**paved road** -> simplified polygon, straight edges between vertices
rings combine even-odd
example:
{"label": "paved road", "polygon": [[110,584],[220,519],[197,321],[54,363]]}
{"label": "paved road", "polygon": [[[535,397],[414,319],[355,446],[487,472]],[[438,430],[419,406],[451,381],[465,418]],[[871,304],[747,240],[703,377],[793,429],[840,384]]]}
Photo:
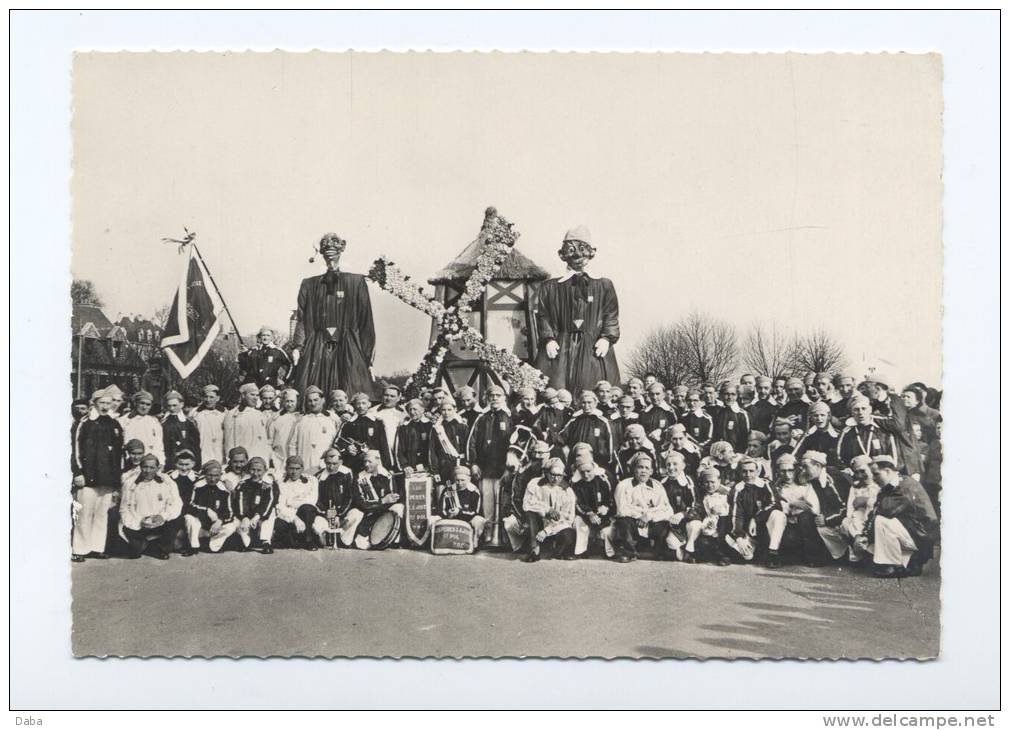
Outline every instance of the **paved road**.
{"label": "paved road", "polygon": [[399,549],[380,553],[279,551],[272,555],[224,553],[186,558],[94,561],[73,565],[74,652],[78,655],[528,656],[743,657],[931,657],[937,655],[940,635],[939,568],[934,560],[920,579],[882,582],[846,568],[768,570],[749,566],[697,566],[641,560],[626,566],[596,558],[572,562],[546,561],[529,565],[502,555],[438,556]]}

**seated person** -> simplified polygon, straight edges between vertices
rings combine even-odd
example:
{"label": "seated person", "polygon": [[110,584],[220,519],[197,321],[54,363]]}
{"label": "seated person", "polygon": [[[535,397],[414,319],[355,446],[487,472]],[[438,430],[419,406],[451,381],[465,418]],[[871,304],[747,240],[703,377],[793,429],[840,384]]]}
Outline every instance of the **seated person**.
{"label": "seated person", "polygon": [[377,450],[370,450],[364,453],[364,467],[355,481],[354,497],[352,509],[348,512],[344,529],[353,532],[355,547],[365,550],[370,549],[369,534],[376,520],[386,511],[395,512],[402,520],[404,513],[404,506],[399,495],[393,489],[391,478],[383,466],[381,453]]}
{"label": "seated person", "polygon": [[667,540],[668,547],[674,550],[679,560],[684,560],[685,556],[684,547],[687,542],[687,527],[690,516],[694,514],[695,494],[695,483],[685,472],[686,462],[681,453],[669,452],[665,458],[667,476],[661,482],[665,491],[673,513],[670,523],[671,527]]}
{"label": "seated person", "polygon": [[773,480],[773,471],[770,463],[767,458],[767,437],[763,432],[752,430],[748,436],[747,447],[745,455],[751,458],[758,464],[759,470],[759,477],[769,481]]}
{"label": "seated person", "polygon": [[587,552],[592,537],[603,541],[605,553],[609,557],[614,557],[614,552],[611,539],[612,529],[612,521],[615,510],[612,489],[606,471],[590,460],[582,459],[576,468],[570,482],[576,498],[574,527],[576,532],[576,540],[573,554],[577,557]]}
{"label": "seated person", "polygon": [[820,515],[820,503],[816,492],[810,484],[799,484],[796,480],[796,458],[790,454],[782,454],[776,464],[776,491],[780,497],[779,505],[770,512],[767,519],[768,547],[766,567],[773,569],[781,567],[781,553],[797,553],[801,560],[812,566],[823,564],[825,550],[817,530],[816,517]]}
{"label": "seated person", "polygon": [[249,460],[248,452],[244,446],[236,446],[229,450],[227,467],[221,479],[222,484],[231,494],[235,489],[241,480],[245,478]]}
{"label": "seated person", "polygon": [[699,468],[714,468],[719,472],[724,485],[731,488],[737,481],[737,468],[741,457],[735,453],[732,445],[725,441],[716,441],[711,444],[708,455],[701,460]]}
{"label": "seated person", "polygon": [[727,566],[731,562],[726,552],[725,539],[731,530],[730,506],[727,488],[723,484],[719,472],[711,467],[698,471],[698,489],[704,494],[697,507],[686,518],[686,539],[684,547],[684,563],[695,563],[700,560],[713,559],[721,566]]}
{"label": "seated person", "polygon": [[529,483],[544,476],[544,470],[553,450],[547,441],[537,441],[532,445],[530,462],[515,475],[511,482],[509,502],[505,505],[506,514],[503,523],[509,542],[514,552],[522,550],[529,533],[523,506],[526,489]]}
{"label": "seated person", "polygon": [[810,449],[800,459],[803,482],[810,485],[818,496],[820,508],[815,514],[817,529],[825,546],[833,560],[838,560],[844,557],[848,550],[848,540],[840,531],[840,526],[845,514],[846,501],[827,470],[828,459],[826,454]]}
{"label": "seated person", "polygon": [[923,565],[932,558],[934,546],[939,536],[939,524],[933,507],[926,492],[915,478],[900,474],[894,455],[880,455],[873,458],[875,478],[880,488],[872,521],[874,576],[882,578],[908,577],[921,575]]}
{"label": "seated person", "polygon": [[315,551],[318,547],[314,532],[310,529],[317,514],[316,504],[318,500],[318,483],[315,477],[303,474],[304,462],[301,456],[293,455],[286,458],[285,473],[278,486],[278,497],[276,511],[275,533],[285,545]]}
{"label": "seated person", "polygon": [[565,481],[565,463],[560,459],[555,457],[548,460],[544,470],[544,476],[529,483],[524,496],[523,504],[526,520],[532,536],[530,553],[523,558],[524,562],[535,562],[543,558],[561,557],[565,559],[572,559],[576,536],[574,524],[576,497],[574,492]]}
{"label": "seated person", "polygon": [[653,470],[653,460],[649,455],[642,453],[633,457],[630,464],[634,476],[622,480],[615,488],[616,520],[612,536],[614,548],[619,562],[626,563],[637,559],[637,545],[639,538],[646,538],[652,541],[657,559],[672,559],[673,555],[666,543],[673,512],[662,485],[652,478]]}
{"label": "seated person", "polygon": [[180,517],[183,507],[175,482],[159,473],[161,466],[158,457],[153,454],[147,454],[141,460],[137,477],[123,484],[120,505],[120,523],[122,534],[127,544],[128,557],[139,558],[145,550],[150,538],[155,541],[153,556],[162,560],[168,560],[180,527]]}
{"label": "seated person", "polygon": [[222,482],[222,467],[218,461],[212,460],[203,465],[203,477],[195,483],[191,502],[184,507],[184,522],[188,539],[188,549],[182,555],[193,555],[199,550],[201,537],[208,537],[208,550],[215,553],[220,551],[230,536],[235,533],[239,523],[233,519],[231,504],[231,495]]}
{"label": "seated person", "polygon": [[480,491],[474,486],[471,480],[471,470],[465,466],[457,466],[454,472],[455,480],[445,484],[439,495],[435,514],[431,519],[432,523],[445,519],[459,520],[469,523],[474,532],[474,548],[478,547],[487,520],[482,516]]}
{"label": "seated person", "polygon": [[[177,452],[175,460],[175,468],[167,472],[167,476],[175,482],[183,508],[179,523],[180,531],[176,539],[176,544],[185,543],[184,537],[186,530],[184,516],[190,512],[194,489],[198,477],[194,470],[195,466],[195,455],[186,448]],[[187,557],[195,554],[196,550],[190,548],[187,544],[182,547],[180,554]]]}
{"label": "seated person", "polygon": [[323,545],[331,545],[335,547],[338,543],[350,548],[356,532],[348,527],[347,517],[352,507],[354,494],[354,478],[350,469],[342,463],[342,457],[338,449],[332,447],[323,453],[324,471],[318,475],[318,499],[316,503],[316,513],[312,520],[312,529]]}
{"label": "seated person", "polygon": [[848,558],[851,563],[861,562],[865,557],[872,554],[869,536],[866,532],[868,519],[874,508],[880,488],[874,481],[871,458],[862,454],[853,458],[849,465],[853,475],[853,481],[849,493],[844,518],[840,525],[840,533],[850,541]]}
{"label": "seated person", "polygon": [[266,461],[261,457],[254,457],[248,461],[247,469],[248,473],[237,485],[232,493],[232,512],[237,522],[237,531],[242,544],[242,551],[248,550],[254,538],[261,544],[261,553],[266,554],[273,554],[272,540],[279,490],[272,476],[268,475]]}
{"label": "seated person", "polygon": [[741,480],[735,485],[732,495],[732,508],[733,528],[726,542],[746,561],[751,561],[760,550],[768,545],[767,522],[770,512],[778,506],[778,500],[768,483],[758,477],[758,465],[751,459],[744,457],[738,465]]}

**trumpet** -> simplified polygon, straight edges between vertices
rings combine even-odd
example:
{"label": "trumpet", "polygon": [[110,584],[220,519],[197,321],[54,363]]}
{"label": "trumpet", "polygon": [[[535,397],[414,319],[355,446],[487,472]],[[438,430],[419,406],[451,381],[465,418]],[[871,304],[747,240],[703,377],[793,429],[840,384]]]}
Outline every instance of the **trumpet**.
{"label": "trumpet", "polygon": [[454,515],[458,515],[461,510],[461,505],[456,487],[454,483],[448,483],[445,488],[449,505],[449,511]]}
{"label": "trumpet", "polygon": [[366,453],[369,449],[368,445],[365,442],[338,435],[334,440],[332,446],[342,451],[349,449],[350,447],[354,447],[359,455]]}

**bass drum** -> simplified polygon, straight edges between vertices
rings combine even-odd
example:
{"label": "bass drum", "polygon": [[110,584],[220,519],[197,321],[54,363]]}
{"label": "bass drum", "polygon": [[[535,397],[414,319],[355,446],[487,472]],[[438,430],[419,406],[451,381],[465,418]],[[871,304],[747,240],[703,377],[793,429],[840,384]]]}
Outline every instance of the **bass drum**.
{"label": "bass drum", "polygon": [[399,535],[400,531],[401,519],[399,515],[391,511],[385,511],[374,522],[369,532],[369,549],[374,550],[379,550],[386,549],[395,542]]}

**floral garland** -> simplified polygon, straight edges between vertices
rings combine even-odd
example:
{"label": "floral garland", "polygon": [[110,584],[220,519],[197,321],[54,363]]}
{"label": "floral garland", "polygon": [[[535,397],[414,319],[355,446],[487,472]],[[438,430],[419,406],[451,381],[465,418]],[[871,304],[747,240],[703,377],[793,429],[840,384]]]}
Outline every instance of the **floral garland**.
{"label": "floral garland", "polygon": [[508,256],[516,242],[518,235],[512,228],[515,226],[490,208],[482,233],[484,241],[474,269],[467,281],[457,303],[458,309],[462,312],[471,311],[472,304],[480,299],[487,285]]}
{"label": "floral garland", "polygon": [[411,277],[402,273],[392,261],[385,257],[376,259],[367,276],[382,288],[409,305],[424,312],[433,318],[440,319],[446,313],[446,308],[439,302],[428,294],[419,286],[411,281]]}
{"label": "floral garland", "polygon": [[406,381],[405,392],[408,398],[417,397],[423,388],[434,386],[452,341],[460,338],[465,348],[473,351],[516,392],[529,386],[542,391],[549,382],[539,370],[524,362],[512,354],[485,341],[480,333],[467,324],[465,315],[471,311],[473,303],[480,300],[485,289],[509,254],[518,237],[511,223],[489,207],[481,233],[484,240],[474,268],[455,306],[447,307],[429,295],[408,276],[402,273],[391,260],[384,256],[375,260],[367,276],[384,290],[411,306],[423,312],[437,321],[439,332],[417,369]]}
{"label": "floral garland", "polygon": [[477,331],[468,327],[462,334],[462,342],[467,348],[472,350],[509,384],[514,393],[530,386],[537,390],[544,390],[548,384],[548,379],[542,372],[521,360],[511,353],[486,342]]}

